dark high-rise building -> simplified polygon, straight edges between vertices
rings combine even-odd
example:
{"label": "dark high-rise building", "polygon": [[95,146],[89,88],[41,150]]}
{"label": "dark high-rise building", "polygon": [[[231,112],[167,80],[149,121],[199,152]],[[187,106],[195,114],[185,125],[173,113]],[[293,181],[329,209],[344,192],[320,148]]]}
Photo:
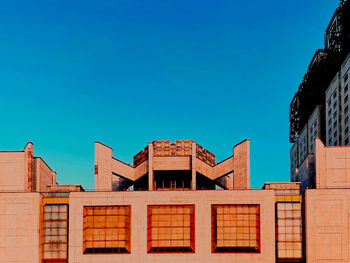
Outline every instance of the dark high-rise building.
{"label": "dark high-rise building", "polygon": [[325,145],[335,146],[338,145],[349,145],[350,138],[349,133],[348,108],[350,108],[347,81],[347,77],[350,65],[350,58],[348,55],[350,51],[350,0],[342,0],[335,11],[325,32],[324,39],[324,48],[316,50],[301,83],[290,104],[289,117],[290,124],[289,131],[289,141],[294,144],[291,149],[290,154],[291,181],[300,181],[302,187],[315,187],[314,172],[314,142],[316,137],[321,138]]}

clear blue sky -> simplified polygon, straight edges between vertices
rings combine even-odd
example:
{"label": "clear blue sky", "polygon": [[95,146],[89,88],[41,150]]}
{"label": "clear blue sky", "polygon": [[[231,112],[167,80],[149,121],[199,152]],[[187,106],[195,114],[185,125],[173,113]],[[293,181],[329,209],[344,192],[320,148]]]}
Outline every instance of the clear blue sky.
{"label": "clear blue sky", "polygon": [[58,183],[78,183],[89,189],[93,189],[94,177],[94,141],[98,140],[112,147],[115,157],[129,163],[134,155],[150,141],[160,139],[193,139],[216,155],[219,161],[231,155],[233,145],[247,138],[251,138],[251,186],[262,186],[265,181],[289,181],[289,165],[288,116],[289,104],[316,49],[322,48],[324,31],[339,1],[335,0],[226,0],[146,1],[142,0],[78,1],[28,1],[2,0],[0,4],[0,150],[22,150],[28,140],[33,142],[35,155],[40,156],[58,173]]}

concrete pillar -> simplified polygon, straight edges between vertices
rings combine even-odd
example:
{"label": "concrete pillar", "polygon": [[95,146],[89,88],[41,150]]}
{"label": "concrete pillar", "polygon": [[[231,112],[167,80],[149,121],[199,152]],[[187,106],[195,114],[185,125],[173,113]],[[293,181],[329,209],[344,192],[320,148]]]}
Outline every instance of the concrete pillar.
{"label": "concrete pillar", "polygon": [[148,178],[148,189],[149,191],[153,191],[154,190],[154,186],[153,184],[154,180],[153,163],[154,150],[153,149],[153,144],[154,143],[150,142],[148,144]]}
{"label": "concrete pillar", "polygon": [[52,185],[57,185],[57,175],[55,171],[53,171],[52,174]]}
{"label": "concrete pillar", "polygon": [[315,177],[316,184],[316,188],[322,188],[326,187],[327,183],[326,176],[326,153],[325,146],[322,141],[318,138],[316,138],[315,141],[315,163],[316,179]]}
{"label": "concrete pillar", "polygon": [[112,190],[112,158],[113,152],[112,148],[109,147],[99,142],[95,142],[95,190],[99,190],[110,191]]}
{"label": "concrete pillar", "polygon": [[196,190],[196,143],[194,142],[192,142],[192,146],[191,161],[191,167],[192,175],[191,188],[192,190]]}
{"label": "concrete pillar", "polygon": [[251,140],[247,139],[233,147],[233,158],[234,156],[233,163],[233,172],[234,170],[233,177],[233,185],[234,189],[249,189],[250,187],[250,141]]}
{"label": "concrete pillar", "polygon": [[26,175],[24,179],[25,180],[24,184],[25,188],[25,191],[32,192],[34,189],[33,185],[34,169],[34,165],[33,148],[33,144],[32,142],[28,142],[24,149],[25,157],[24,156],[25,164],[25,173]]}

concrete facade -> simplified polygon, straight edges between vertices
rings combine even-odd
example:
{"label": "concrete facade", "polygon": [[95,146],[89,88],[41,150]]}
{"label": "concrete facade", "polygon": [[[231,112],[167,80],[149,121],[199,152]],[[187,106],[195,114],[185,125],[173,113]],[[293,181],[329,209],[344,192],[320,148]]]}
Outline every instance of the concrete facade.
{"label": "concrete facade", "polygon": [[34,157],[33,152],[33,145],[30,141],[25,147],[23,151],[0,151],[0,191],[13,191],[20,192],[46,191],[47,185],[56,185],[56,173],[50,169],[50,167],[39,157]]}
{"label": "concrete facade", "polygon": [[[251,189],[249,185],[249,139],[234,147],[233,156],[217,163],[214,155],[193,141],[154,141],[136,155],[132,166],[115,159],[111,147],[95,142],[95,191],[87,192],[79,185],[57,185],[54,172],[39,158],[33,157],[33,180],[31,192],[28,188],[29,161],[25,157],[29,150],[21,152],[1,152],[1,159],[5,167],[1,169],[3,178],[9,161],[18,165],[17,184],[5,184],[0,192],[0,262],[41,262],[81,263],[106,262],[238,262],[349,262],[349,212],[350,189],[348,177],[350,173],[350,146],[325,146],[319,138],[315,139],[315,164],[306,157],[296,176],[307,175],[296,179],[302,182],[279,182],[265,183],[262,189]],[[312,164],[316,173],[315,189],[300,190],[311,180],[303,169],[304,164],[307,172]]]}
{"label": "concrete facade", "polygon": [[[207,191],[190,191],[180,192],[176,191],[166,192],[155,191],[151,192],[148,191],[144,192],[139,191],[133,192],[96,192],[90,193],[84,192],[70,194],[70,237],[69,262],[92,263],[104,262],[108,263],[115,262],[190,262],[274,262],[275,255],[274,236],[274,191],[268,190],[245,190]],[[259,204],[261,211],[260,217],[261,237],[261,253],[212,253],[211,250],[211,204]],[[131,252],[128,254],[83,254],[83,206],[110,206],[112,205],[131,205]],[[150,205],[172,205],[185,204],[195,205],[195,253],[147,253],[147,206]]]}
{"label": "concrete facade", "polygon": [[349,251],[349,233],[350,213],[349,209],[350,205],[350,189],[312,189],[305,192],[305,200],[306,236],[306,258],[308,263],[350,262]]}
{"label": "concrete facade", "polygon": [[350,188],[350,147],[346,146],[339,147],[325,146],[320,139],[316,138],[316,152],[315,156],[316,158],[315,162],[316,166],[316,188]]}
{"label": "concrete facade", "polygon": [[40,262],[40,254],[39,229],[41,213],[40,214],[41,196],[39,193],[0,193],[0,256],[0,262],[7,263],[11,262],[26,263],[36,263]]}

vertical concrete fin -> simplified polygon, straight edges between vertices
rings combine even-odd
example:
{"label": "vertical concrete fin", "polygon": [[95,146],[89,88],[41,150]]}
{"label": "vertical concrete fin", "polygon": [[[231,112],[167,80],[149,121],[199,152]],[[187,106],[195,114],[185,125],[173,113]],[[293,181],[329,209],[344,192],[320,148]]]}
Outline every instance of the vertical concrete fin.
{"label": "vertical concrete fin", "polygon": [[191,153],[191,167],[192,173],[191,188],[192,190],[196,190],[196,142],[192,142],[191,145],[192,146]]}
{"label": "vertical concrete fin", "polygon": [[233,185],[234,189],[249,189],[250,187],[250,141],[251,140],[247,139],[233,147],[233,158],[234,156],[233,163],[233,172],[234,170],[233,177]]}
{"label": "vertical concrete fin", "polygon": [[153,146],[153,142],[149,142],[148,147],[149,151],[148,164],[148,187],[149,191],[152,191],[154,187],[153,183],[154,181],[153,163],[154,150]]}
{"label": "vertical concrete fin", "polygon": [[53,171],[52,174],[52,185],[57,185],[57,175],[55,171]]}
{"label": "vertical concrete fin", "polygon": [[112,189],[112,160],[113,152],[112,148],[99,142],[95,142],[95,190],[102,190],[111,191]]}
{"label": "vertical concrete fin", "polygon": [[316,170],[316,188],[321,188],[326,186],[326,151],[325,146],[321,140],[319,139],[321,138],[316,138],[315,141],[315,164]]}
{"label": "vertical concrete fin", "polygon": [[24,160],[25,160],[26,174],[24,185],[25,185],[25,190],[31,192],[33,191],[33,177],[34,171],[33,173],[34,167],[33,146],[33,144],[32,142],[28,142],[25,147],[24,150],[25,155]]}

